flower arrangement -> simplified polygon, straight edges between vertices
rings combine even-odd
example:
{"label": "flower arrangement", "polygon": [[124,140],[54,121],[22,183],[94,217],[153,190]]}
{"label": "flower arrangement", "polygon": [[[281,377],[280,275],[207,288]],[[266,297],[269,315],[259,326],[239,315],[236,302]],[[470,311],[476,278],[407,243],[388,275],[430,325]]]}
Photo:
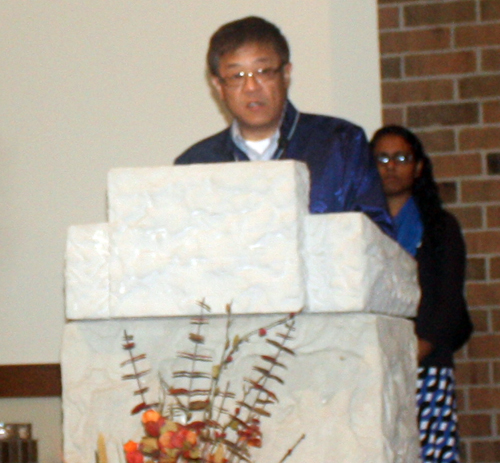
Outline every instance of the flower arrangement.
{"label": "flower arrangement", "polygon": [[[173,371],[173,381],[186,383],[185,387],[175,387],[160,376],[161,389],[164,396],[156,403],[149,403],[146,399],[147,388],[142,386],[141,378],[150,371],[140,371],[139,363],[146,358],[146,354],[134,355],[135,345],[132,334],[124,333],[124,349],[129,352],[129,358],[122,363],[121,367],[132,366],[133,373],[123,375],[123,379],[136,381],[138,388],[135,392],[143,400],[131,410],[132,415],[142,413],[141,420],[145,434],[139,442],[129,441],[123,447],[127,463],[223,463],[252,462],[251,449],[262,445],[261,419],[272,415],[267,409],[279,400],[272,388],[273,383],[284,383],[278,372],[286,368],[282,357],[295,355],[293,350],[284,345],[291,340],[295,325],[295,314],[288,315],[268,325],[252,331],[242,336],[236,335],[231,339],[232,314],[230,303],[226,307],[226,333],[222,353],[217,362],[202,350],[205,339],[202,328],[209,322],[206,314],[211,308],[202,301],[200,305],[200,316],[190,319],[194,328],[189,335],[192,349],[178,352],[176,356],[187,364],[187,369]],[[260,355],[259,364],[253,366],[253,371],[245,378],[240,397],[231,391],[229,382],[223,383],[224,370],[228,369],[242,346],[256,336],[263,338],[272,351],[269,355]],[[280,463],[287,459],[305,435],[302,435],[281,459]]]}

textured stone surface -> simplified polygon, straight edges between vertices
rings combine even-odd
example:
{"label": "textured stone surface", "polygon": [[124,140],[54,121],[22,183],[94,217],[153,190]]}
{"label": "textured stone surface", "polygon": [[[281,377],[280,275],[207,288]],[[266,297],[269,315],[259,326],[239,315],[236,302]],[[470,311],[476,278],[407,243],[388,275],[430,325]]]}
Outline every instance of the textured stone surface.
{"label": "textured stone surface", "polygon": [[388,237],[369,219],[362,213],[309,215],[305,218],[306,230],[306,259],[308,278],[308,310],[315,312],[369,312],[411,317],[416,315],[416,309],[420,296],[416,272],[416,261],[394,241]]}
{"label": "textured stone surface", "polygon": [[108,223],[77,226],[69,227],[67,240],[65,277],[66,317],[70,319],[109,318],[109,246]]}
{"label": "textured stone surface", "polygon": [[[412,463],[418,461],[418,443],[415,414],[416,346],[412,323],[406,320],[368,314],[302,314],[297,317],[295,337],[289,345],[298,355],[283,359],[289,368],[281,373],[286,384],[273,383],[280,402],[268,409],[273,415],[262,420],[264,446],[253,458],[260,463],[276,463],[304,432],[307,436],[287,462],[298,463],[309,461],[336,463]],[[150,401],[157,398],[158,386],[157,373],[161,372],[170,381],[173,368],[186,368],[175,357],[177,350],[187,350],[192,345],[187,339],[190,328],[188,318],[177,317],[160,319],[71,322],[65,328],[62,359],[65,460],[72,463],[93,462],[98,433],[104,433],[110,463],[123,462],[120,452],[121,445],[130,438],[139,438],[142,432],[138,416],[130,416],[130,409],[140,401],[132,395],[136,385],[120,379],[130,371],[118,365],[129,355],[121,349],[123,329],[135,336],[137,354],[146,352],[148,356],[143,366],[152,368],[152,372],[144,380],[151,388]],[[257,354],[270,352],[263,338],[258,338],[242,347],[224,378],[231,381],[231,390],[239,394],[243,376],[249,376]],[[225,338],[225,317],[211,317],[205,348],[217,358]],[[231,333],[240,335],[278,319],[276,315],[236,316]]]}
{"label": "textured stone surface", "polygon": [[[312,312],[361,311],[406,316],[414,315],[419,296],[415,261],[361,213],[311,215],[307,213],[308,182],[306,166],[290,160],[274,163],[238,163],[112,170],[109,179],[109,239],[104,224],[99,225],[97,235],[91,226],[73,227],[68,238],[67,273],[67,317],[71,319],[188,315],[198,312],[196,301],[204,299],[213,307],[214,313],[223,313],[226,302],[232,301],[234,313],[271,313],[296,311],[305,305]],[[109,297],[103,293],[109,286]]]}
{"label": "textured stone surface", "polygon": [[108,183],[110,234],[110,314],[115,317],[195,314],[197,300],[205,299],[216,311],[223,312],[226,302],[233,300],[234,311],[239,313],[262,312],[285,312],[297,310],[305,304],[305,274],[300,250],[303,240],[303,217],[308,211],[308,172],[305,164],[289,161],[273,163],[262,162],[180,166],[111,170]]}

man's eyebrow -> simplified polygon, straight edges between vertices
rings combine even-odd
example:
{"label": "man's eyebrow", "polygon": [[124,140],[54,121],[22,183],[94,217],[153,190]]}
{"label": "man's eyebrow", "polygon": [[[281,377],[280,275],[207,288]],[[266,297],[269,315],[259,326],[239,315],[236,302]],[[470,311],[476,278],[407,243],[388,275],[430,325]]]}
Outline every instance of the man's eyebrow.
{"label": "man's eyebrow", "polygon": [[[261,57],[263,58],[259,58],[253,61],[252,64],[264,64],[269,62],[272,61],[272,58],[268,57]],[[226,65],[228,69],[240,67],[245,67],[244,64],[243,64],[239,62],[233,62]]]}

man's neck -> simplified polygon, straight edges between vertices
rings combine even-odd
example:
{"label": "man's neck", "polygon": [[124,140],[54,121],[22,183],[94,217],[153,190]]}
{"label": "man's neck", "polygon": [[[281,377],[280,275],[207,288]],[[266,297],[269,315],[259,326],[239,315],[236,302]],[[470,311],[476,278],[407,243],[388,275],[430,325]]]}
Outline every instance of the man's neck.
{"label": "man's neck", "polygon": [[258,141],[270,138],[279,130],[279,126],[269,128],[255,129],[249,129],[238,125],[239,131],[241,136],[244,140],[251,141]]}
{"label": "man's neck", "polygon": [[279,130],[277,130],[268,137],[269,141],[264,150],[257,149],[246,142],[260,141],[266,139],[253,140],[245,139],[242,134],[238,125],[237,121],[234,121],[231,127],[231,137],[238,148],[245,153],[248,158],[252,160],[271,160],[278,146]]}

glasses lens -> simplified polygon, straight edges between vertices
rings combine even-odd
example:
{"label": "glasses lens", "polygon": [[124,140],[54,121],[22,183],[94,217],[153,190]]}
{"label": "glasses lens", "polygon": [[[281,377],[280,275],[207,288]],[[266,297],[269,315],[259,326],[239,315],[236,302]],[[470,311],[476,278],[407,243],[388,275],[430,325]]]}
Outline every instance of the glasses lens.
{"label": "glasses lens", "polygon": [[381,164],[386,164],[390,161],[390,157],[386,155],[378,155],[377,157],[376,155],[377,162]]}
{"label": "glasses lens", "polygon": [[413,158],[412,154],[400,154],[396,156],[395,157],[395,162],[399,163],[404,164],[411,162],[413,159]]}

